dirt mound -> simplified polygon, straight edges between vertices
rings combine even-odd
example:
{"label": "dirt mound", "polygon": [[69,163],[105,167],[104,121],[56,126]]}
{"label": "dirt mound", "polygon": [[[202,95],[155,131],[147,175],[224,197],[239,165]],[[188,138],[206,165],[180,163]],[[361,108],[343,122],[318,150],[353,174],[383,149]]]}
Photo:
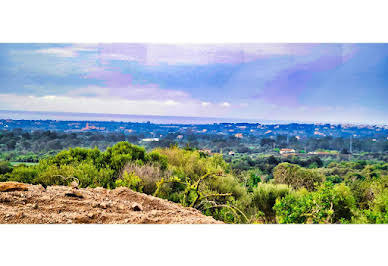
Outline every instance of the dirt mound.
{"label": "dirt mound", "polygon": [[[112,190],[97,188],[76,189],[63,186],[50,186],[46,189],[39,185],[28,185],[24,184],[28,190],[26,191],[14,191],[0,192],[0,223],[35,224],[93,223],[100,224],[123,224],[127,223],[134,224],[205,224],[222,223],[210,217],[205,216],[197,210],[192,208],[186,208],[174,203],[158,198],[141,193],[135,192],[127,188],[122,187]],[[0,183],[7,187],[4,183]]]}

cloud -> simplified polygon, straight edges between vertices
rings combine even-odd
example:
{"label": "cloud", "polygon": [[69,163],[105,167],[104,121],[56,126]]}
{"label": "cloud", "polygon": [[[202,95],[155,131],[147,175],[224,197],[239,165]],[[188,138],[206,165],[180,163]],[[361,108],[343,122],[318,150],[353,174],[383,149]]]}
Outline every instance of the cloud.
{"label": "cloud", "polygon": [[289,55],[303,55],[307,53],[313,45],[307,44],[228,44],[181,44],[177,45],[171,44],[103,44],[99,46],[99,56],[102,61],[111,60],[136,61],[142,64],[149,65],[169,64],[170,65],[196,65],[219,64],[234,64],[251,62],[260,58],[265,58],[270,56]]}
{"label": "cloud", "polygon": [[[383,119],[380,112],[386,112],[387,80],[386,70],[388,63],[386,44],[195,44],[27,44],[21,45],[0,45],[1,66],[0,71],[0,92],[7,100],[1,99],[1,109],[9,108],[39,110],[49,104],[53,109],[65,111],[73,108],[84,112],[105,110],[110,113],[119,111],[133,113],[139,112],[175,115],[229,116],[246,118],[287,119],[293,118],[310,119],[340,118],[346,120],[346,114],[351,120],[368,119],[365,113],[372,114],[371,109],[376,110],[376,119]],[[113,105],[110,112],[107,103]],[[369,110],[361,112],[363,106]],[[16,95],[25,95],[19,99]],[[56,101],[60,107],[54,106]]]}
{"label": "cloud", "polygon": [[123,98],[98,96],[94,97],[88,97],[80,96],[76,97],[65,95],[57,96],[47,95],[43,96],[4,94],[0,94],[0,106],[5,110],[20,110],[20,106],[23,106],[23,110],[28,111],[47,111],[92,113],[125,114],[174,116],[178,115],[182,116],[217,117],[225,117],[226,113],[221,109],[214,106],[210,109],[204,107],[201,102],[193,99],[188,99],[181,101],[170,99],[141,99],[132,100]]}
{"label": "cloud", "polygon": [[109,87],[91,86],[74,89],[70,90],[62,95],[73,97],[95,97],[118,98],[132,100],[152,100],[175,101],[192,100],[191,96],[187,93],[182,91],[174,90],[161,89],[156,86],[142,87],[133,85],[125,87]]}
{"label": "cloud", "polygon": [[95,46],[93,45],[75,44],[77,45],[70,45],[63,47],[55,47],[35,50],[35,52],[39,54],[43,54],[52,55],[60,57],[75,57],[79,56],[80,52],[96,52],[97,50]]}
{"label": "cloud", "polygon": [[79,56],[83,52],[94,52],[99,61],[103,64],[113,60],[126,61],[135,61],[141,64],[148,65],[170,64],[171,65],[195,65],[218,64],[228,64],[247,63],[262,58],[266,58],[270,56],[293,55],[304,55],[317,45],[311,44],[284,44],[276,43],[246,44],[131,44],[117,43],[115,44],[70,44],[65,46],[40,49],[35,50],[35,53],[51,55],[59,57],[66,57],[73,58]]}
{"label": "cloud", "polygon": [[341,106],[332,107],[322,106],[303,106],[303,108],[295,108],[270,104],[263,102],[259,103],[255,102],[255,106],[250,105],[245,108],[231,108],[235,105],[230,104],[230,108],[219,108],[219,105],[211,104],[203,107],[202,102],[191,99],[185,101],[149,99],[139,100],[130,100],[121,98],[105,97],[85,97],[55,96],[51,95],[41,96],[6,94],[0,94],[0,105],[3,110],[20,110],[21,105],[25,111],[46,111],[92,113],[149,115],[176,116],[213,117],[235,118],[299,121],[305,121],[309,122],[322,121],[334,123],[342,122],[375,123],[387,123],[385,110],[375,110],[358,106],[345,107]]}

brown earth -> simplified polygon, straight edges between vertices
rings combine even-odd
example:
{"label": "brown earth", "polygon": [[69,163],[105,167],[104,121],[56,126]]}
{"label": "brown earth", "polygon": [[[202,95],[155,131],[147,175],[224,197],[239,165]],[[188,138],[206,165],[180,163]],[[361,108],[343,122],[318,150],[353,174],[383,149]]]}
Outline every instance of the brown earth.
{"label": "brown earth", "polygon": [[[222,223],[210,217],[204,215],[199,211],[195,209],[182,207],[181,205],[162,199],[133,191],[127,188],[121,187],[113,190],[109,190],[102,188],[93,188],[79,189],[63,186],[50,186],[45,189],[40,185],[33,185],[16,183],[12,184],[8,184],[4,183],[0,183],[4,188],[7,187],[5,191],[0,191],[0,224],[63,224],[82,223],[105,224],[209,224]],[[9,191],[9,187],[27,188],[27,192],[19,189]]]}

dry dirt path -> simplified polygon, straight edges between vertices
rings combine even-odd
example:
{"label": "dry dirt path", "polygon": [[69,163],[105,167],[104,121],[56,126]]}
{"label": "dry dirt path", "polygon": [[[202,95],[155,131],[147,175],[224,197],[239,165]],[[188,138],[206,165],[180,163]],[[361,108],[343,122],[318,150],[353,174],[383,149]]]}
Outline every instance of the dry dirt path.
{"label": "dry dirt path", "polygon": [[[181,205],[174,203],[155,197],[133,191],[123,187],[112,190],[97,188],[76,189],[63,186],[50,186],[45,189],[40,185],[19,184],[18,186],[25,186],[26,191],[6,191],[11,189],[0,189],[0,224],[59,224],[82,223],[105,224],[206,224],[222,223],[210,217],[204,215],[196,209],[182,207]],[[4,183],[0,183],[4,188]]]}

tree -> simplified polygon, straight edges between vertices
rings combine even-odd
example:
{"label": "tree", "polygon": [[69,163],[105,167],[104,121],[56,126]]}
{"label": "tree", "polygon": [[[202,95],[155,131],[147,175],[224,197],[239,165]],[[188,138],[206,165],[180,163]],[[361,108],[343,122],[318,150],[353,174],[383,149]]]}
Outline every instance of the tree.
{"label": "tree", "polygon": [[355,200],[349,188],[343,184],[334,185],[332,182],[325,182],[319,187],[317,191],[309,192],[305,189],[289,194],[282,199],[277,199],[274,208],[279,223],[349,223],[353,217],[356,205],[355,204]]}
{"label": "tree", "polygon": [[275,212],[273,209],[277,199],[280,199],[286,196],[290,193],[291,189],[286,185],[281,184],[277,185],[274,184],[260,183],[257,187],[253,188],[252,198],[250,204],[250,208],[253,208],[253,213],[260,213],[264,214],[262,217],[266,223],[271,222],[275,222]]}
{"label": "tree", "polygon": [[314,189],[318,183],[322,182],[323,178],[323,175],[313,170],[303,168],[297,165],[288,163],[282,163],[274,168],[273,172],[274,178],[276,183],[281,184],[286,184],[291,186],[296,189],[303,187],[310,191]]}
{"label": "tree", "polygon": [[6,161],[0,161],[0,174],[4,174],[12,172],[12,167],[10,163]]}

